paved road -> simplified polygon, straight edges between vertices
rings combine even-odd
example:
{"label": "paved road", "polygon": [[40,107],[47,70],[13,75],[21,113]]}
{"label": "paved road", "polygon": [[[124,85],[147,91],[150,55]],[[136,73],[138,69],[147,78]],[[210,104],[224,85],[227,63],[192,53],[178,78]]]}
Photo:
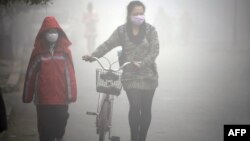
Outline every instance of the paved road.
{"label": "paved road", "polygon": [[[152,110],[153,117],[148,136],[148,141],[211,141],[223,141],[223,124],[250,124],[250,112],[249,105],[250,101],[249,76],[250,69],[249,64],[249,51],[236,51],[238,52],[201,49],[162,49],[161,54],[157,61],[159,65],[160,85],[155,94]],[[80,61],[81,55],[84,54],[82,50],[73,48],[72,50],[74,58],[78,84],[78,101],[70,106],[70,116],[65,137],[65,141],[97,141],[98,139],[95,133],[95,125],[94,127],[95,118],[90,116],[85,115],[86,111],[93,111],[96,109],[97,95],[94,90],[95,88],[95,70],[96,64],[84,63]],[[20,101],[16,103],[12,124],[9,135],[9,141],[22,141],[37,140],[35,113],[33,104],[27,105],[23,105]],[[125,92],[115,100],[112,134],[120,136],[122,141],[129,141],[128,112],[128,102]],[[13,95],[20,98],[20,93]]]}
{"label": "paved road", "polygon": [[[248,60],[249,52],[243,52],[241,51],[234,53],[212,50],[173,49],[163,50],[158,60],[160,77],[160,86],[157,90],[154,99],[152,111],[153,111],[153,118],[150,130],[148,136],[149,141],[157,140],[160,141],[167,141],[165,140],[178,141],[182,140],[189,141],[199,140],[208,141],[219,141],[223,140],[223,124],[245,124],[250,123],[250,113],[249,104],[250,100],[249,85],[249,69]],[[97,96],[94,92],[94,69],[96,65],[75,61],[81,57],[80,51],[74,51],[75,63],[78,77],[79,96],[78,103],[71,106],[71,117],[68,128],[66,139],[73,140],[97,140],[97,135],[95,137],[94,118],[83,114],[88,110],[95,110],[96,106]],[[121,136],[121,140],[129,140],[129,130],[127,118],[128,108],[128,101],[125,93],[115,100],[114,118],[113,127],[113,134]]]}

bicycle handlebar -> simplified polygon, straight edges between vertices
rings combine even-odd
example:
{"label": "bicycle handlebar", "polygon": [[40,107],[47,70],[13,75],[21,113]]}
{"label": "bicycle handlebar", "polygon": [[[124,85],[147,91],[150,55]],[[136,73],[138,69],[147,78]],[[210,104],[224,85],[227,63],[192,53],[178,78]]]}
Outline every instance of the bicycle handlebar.
{"label": "bicycle handlebar", "polygon": [[108,61],[109,65],[109,68],[105,68],[101,62],[99,58],[95,57],[91,57],[95,60],[96,60],[101,67],[103,69],[107,71],[111,71],[116,72],[121,70],[128,65],[134,63],[132,62],[126,62],[121,66],[117,69],[112,69],[112,67],[115,63],[119,62],[118,61],[111,63],[110,64],[110,60],[108,58],[104,57],[101,57]]}

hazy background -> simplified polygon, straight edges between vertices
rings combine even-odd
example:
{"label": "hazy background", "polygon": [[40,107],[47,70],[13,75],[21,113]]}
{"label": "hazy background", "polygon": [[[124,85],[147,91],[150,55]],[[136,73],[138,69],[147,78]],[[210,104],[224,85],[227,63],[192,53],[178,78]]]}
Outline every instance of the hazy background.
{"label": "hazy background", "polygon": [[[178,141],[182,140],[189,141],[223,141],[223,124],[250,124],[250,63],[250,0],[142,0],[146,6],[146,21],[155,26],[159,34],[160,46],[160,54],[157,60],[159,75],[159,87],[156,92],[152,106],[153,117],[148,136],[148,141],[167,141],[165,140]],[[76,141],[85,140],[97,140],[95,133],[94,118],[85,115],[86,110],[95,111],[97,100],[97,95],[95,92],[95,69],[98,64],[91,64],[81,61],[81,56],[87,54],[86,43],[84,36],[84,30],[83,17],[88,1],[82,0],[53,0],[52,3],[46,6],[34,6],[27,11],[18,13],[10,19],[6,14],[3,25],[6,29],[10,28],[8,21],[12,21],[11,24],[12,29],[8,33],[11,38],[12,48],[14,59],[23,61],[23,74],[25,71],[35,37],[45,16],[55,16],[73,44],[71,46],[75,67],[78,85],[78,99],[77,103],[71,105],[70,110],[71,116],[67,127],[66,140]],[[107,39],[116,28],[125,22],[126,16],[126,7],[130,0],[92,0],[95,10],[98,14],[99,19],[98,26],[98,36],[96,42],[97,46]],[[127,119],[128,109],[128,102],[125,92],[115,100],[113,123],[113,134],[121,136],[121,140],[129,140],[129,128]],[[107,55],[113,60],[117,59],[115,50]]]}

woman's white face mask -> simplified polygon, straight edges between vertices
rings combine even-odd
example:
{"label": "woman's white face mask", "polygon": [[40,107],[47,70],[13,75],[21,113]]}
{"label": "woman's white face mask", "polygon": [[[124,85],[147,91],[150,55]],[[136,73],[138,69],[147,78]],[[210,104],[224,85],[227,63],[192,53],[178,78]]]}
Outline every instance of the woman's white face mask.
{"label": "woman's white face mask", "polygon": [[142,24],[142,22],[143,24],[145,20],[145,16],[143,15],[139,15],[135,16],[131,16],[131,21],[134,25],[138,25],[138,26]]}
{"label": "woman's white face mask", "polygon": [[130,19],[130,20],[132,23],[133,24],[139,26],[145,22],[144,9],[144,7],[142,6],[135,6],[131,12]]}
{"label": "woman's white face mask", "polygon": [[46,37],[47,41],[51,43],[55,43],[58,39],[59,34],[57,33],[59,32],[48,32],[47,34],[46,32]]}

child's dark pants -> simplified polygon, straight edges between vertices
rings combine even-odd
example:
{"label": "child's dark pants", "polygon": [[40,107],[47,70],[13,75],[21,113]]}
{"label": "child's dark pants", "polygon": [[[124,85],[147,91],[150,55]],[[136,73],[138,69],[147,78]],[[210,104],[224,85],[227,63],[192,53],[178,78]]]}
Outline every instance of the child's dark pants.
{"label": "child's dark pants", "polygon": [[37,124],[38,128],[39,136],[40,141],[55,141],[56,138],[59,139],[63,137],[64,135],[67,122],[68,118],[69,118],[68,109],[68,105],[42,105],[37,106]]}

